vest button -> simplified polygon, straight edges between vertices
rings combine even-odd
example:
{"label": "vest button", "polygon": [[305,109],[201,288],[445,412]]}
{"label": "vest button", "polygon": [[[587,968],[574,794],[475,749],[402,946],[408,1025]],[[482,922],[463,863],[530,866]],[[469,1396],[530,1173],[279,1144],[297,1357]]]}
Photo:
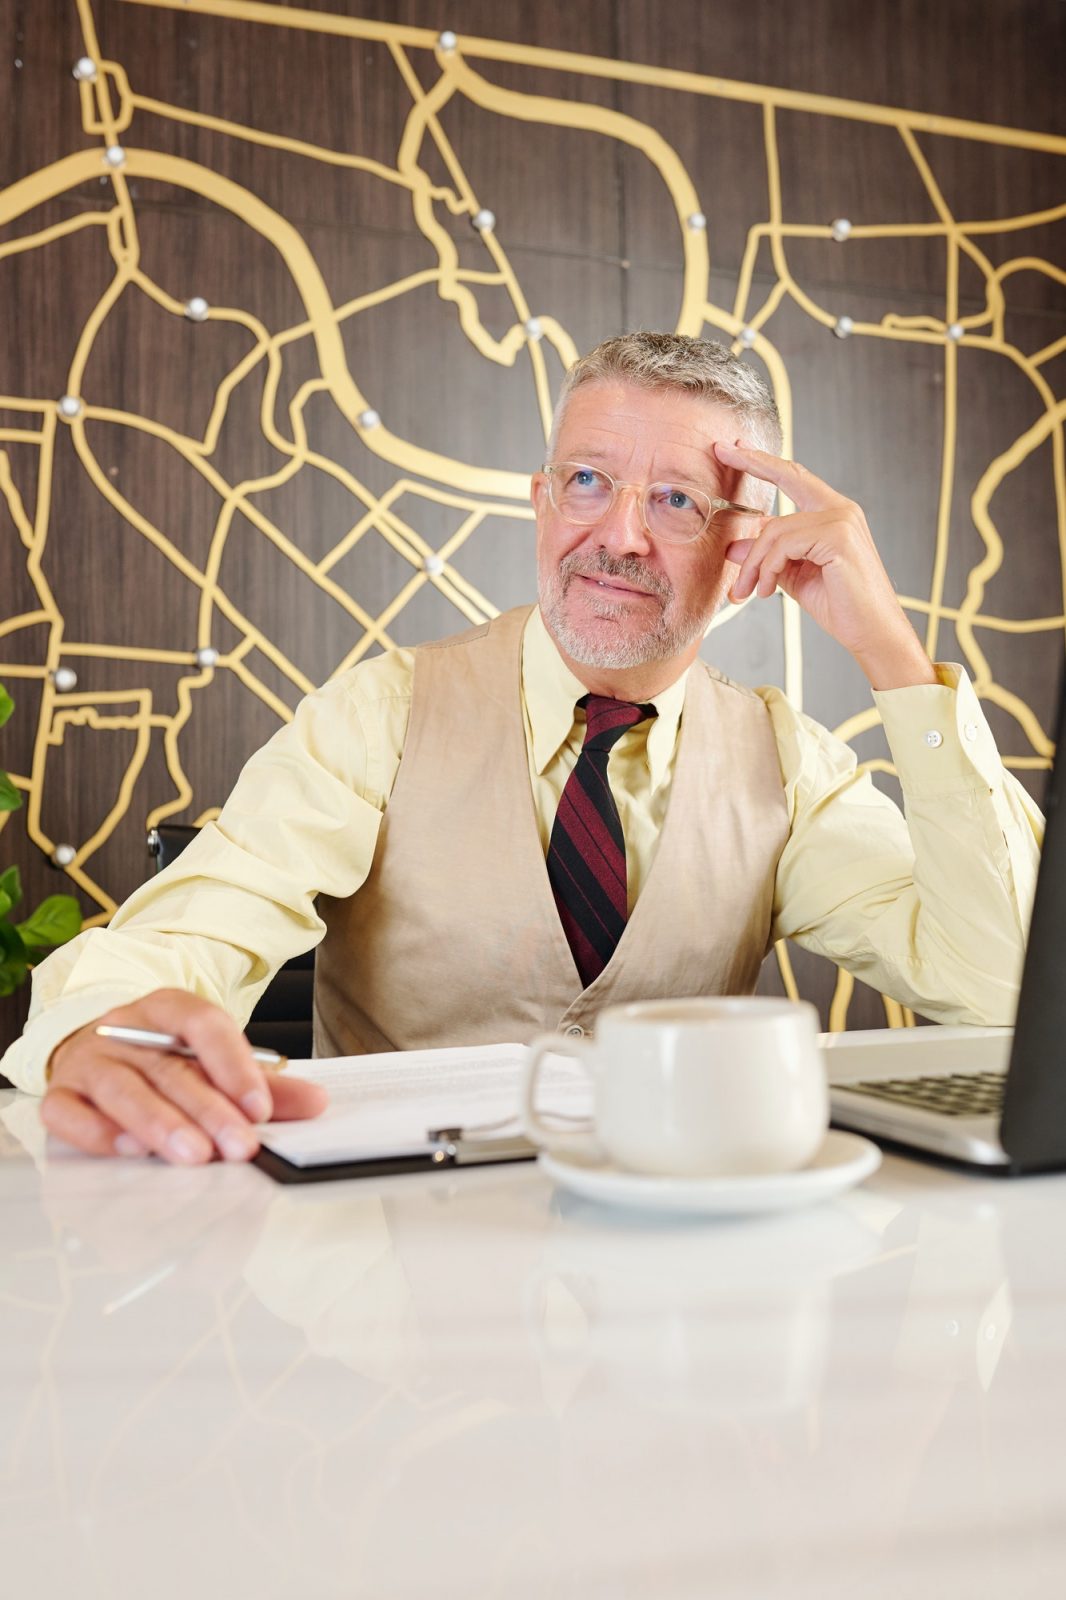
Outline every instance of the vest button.
{"label": "vest button", "polygon": [[575,1024],[571,1024],[565,1028],[565,1035],[573,1037],[583,1037],[585,1032],[582,1026]]}

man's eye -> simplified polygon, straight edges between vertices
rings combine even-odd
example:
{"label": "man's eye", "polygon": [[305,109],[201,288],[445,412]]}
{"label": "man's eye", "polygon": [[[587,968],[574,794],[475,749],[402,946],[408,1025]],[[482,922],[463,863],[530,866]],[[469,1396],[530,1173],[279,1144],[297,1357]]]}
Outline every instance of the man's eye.
{"label": "man's eye", "polygon": [[589,488],[595,486],[597,479],[595,472],[590,469],[577,469],[571,476],[571,484],[581,488]]}
{"label": "man's eye", "polygon": [[684,511],[694,508],[695,503],[689,495],[681,489],[672,488],[667,490],[664,496],[664,504],[671,510],[679,510]]}

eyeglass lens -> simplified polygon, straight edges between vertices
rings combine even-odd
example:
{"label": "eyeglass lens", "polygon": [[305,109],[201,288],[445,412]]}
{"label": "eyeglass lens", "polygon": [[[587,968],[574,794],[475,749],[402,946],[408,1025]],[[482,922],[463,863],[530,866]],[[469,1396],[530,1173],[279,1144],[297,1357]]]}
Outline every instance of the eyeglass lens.
{"label": "eyeglass lens", "polygon": [[[710,519],[712,508],[710,500],[694,489],[680,487],[663,482],[648,485],[642,493],[643,514],[651,534],[668,541],[687,542],[702,534]],[[573,522],[592,524],[607,515],[616,496],[616,487],[611,478],[603,472],[575,463],[563,463],[553,469],[549,479],[552,501],[560,513]]]}

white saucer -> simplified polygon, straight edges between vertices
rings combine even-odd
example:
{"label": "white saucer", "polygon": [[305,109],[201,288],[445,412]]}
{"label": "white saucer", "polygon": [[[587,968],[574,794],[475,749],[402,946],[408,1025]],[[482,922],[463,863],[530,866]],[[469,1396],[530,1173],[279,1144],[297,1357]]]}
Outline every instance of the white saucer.
{"label": "white saucer", "polygon": [[787,1173],[703,1178],[653,1177],[629,1172],[608,1163],[570,1155],[558,1150],[539,1154],[539,1165],[558,1186],[589,1200],[648,1211],[698,1215],[750,1215],[798,1208],[825,1199],[857,1184],[879,1168],[882,1151],[868,1140],[853,1134],[830,1129],[814,1159],[803,1169]]}

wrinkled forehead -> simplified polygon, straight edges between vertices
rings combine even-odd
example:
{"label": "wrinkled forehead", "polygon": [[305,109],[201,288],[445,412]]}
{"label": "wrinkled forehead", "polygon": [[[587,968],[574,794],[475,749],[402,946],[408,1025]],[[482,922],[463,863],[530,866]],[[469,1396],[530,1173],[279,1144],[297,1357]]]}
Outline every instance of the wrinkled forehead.
{"label": "wrinkled forehead", "polygon": [[720,466],[713,454],[713,444],[720,439],[736,440],[744,430],[736,412],[720,402],[673,388],[653,387],[622,381],[594,380],[580,386],[571,395],[559,425],[553,457],[554,461],[579,459],[608,470],[626,471],[635,462],[675,474],[690,473],[719,475]]}

